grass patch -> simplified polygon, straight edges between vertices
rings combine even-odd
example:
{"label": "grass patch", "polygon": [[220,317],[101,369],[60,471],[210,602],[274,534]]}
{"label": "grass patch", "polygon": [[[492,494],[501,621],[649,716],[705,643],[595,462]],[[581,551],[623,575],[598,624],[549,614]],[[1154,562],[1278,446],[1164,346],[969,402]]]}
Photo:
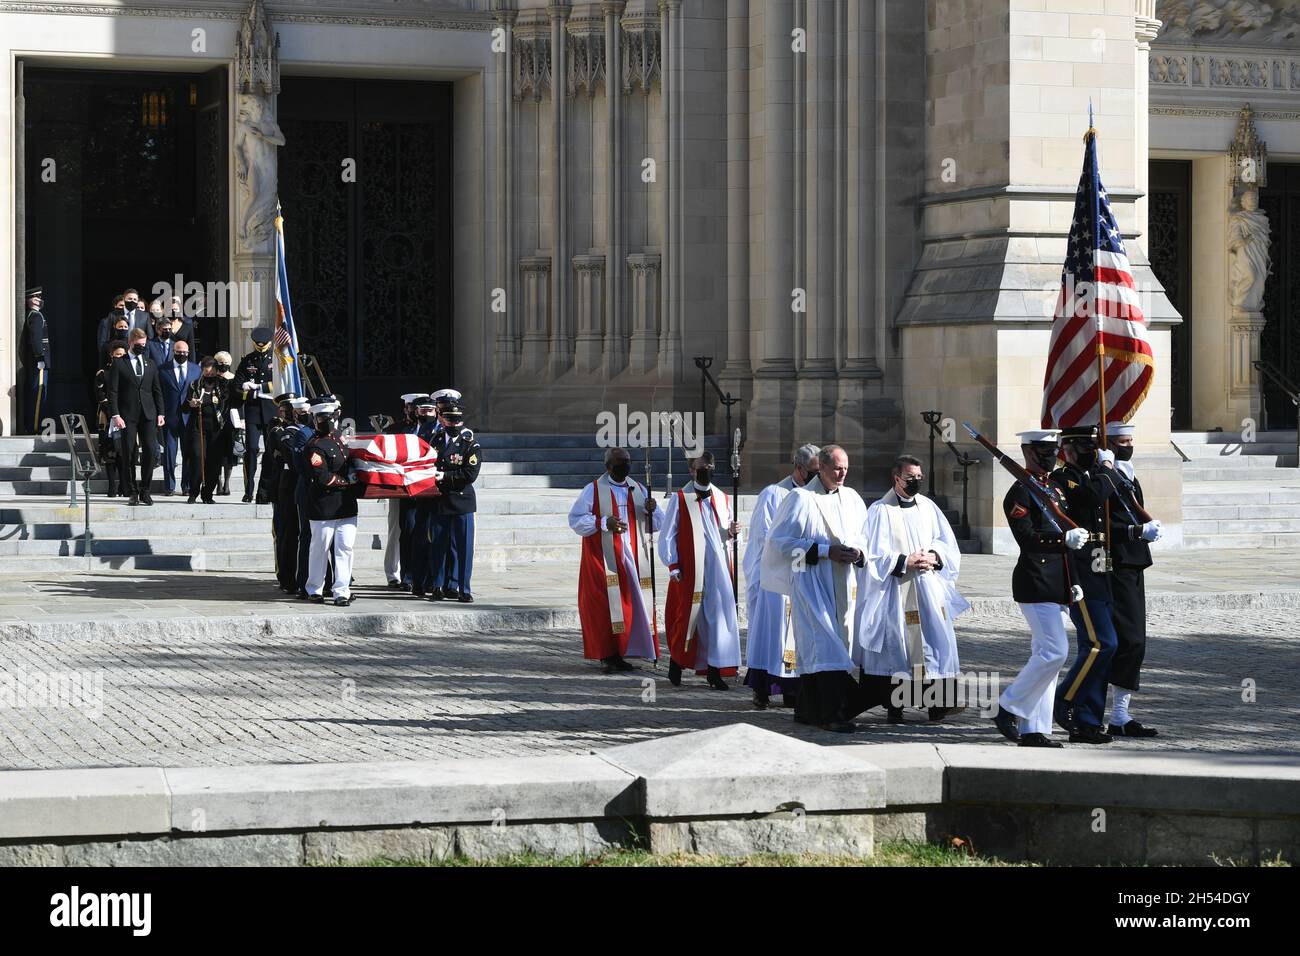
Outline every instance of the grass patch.
{"label": "grass patch", "polygon": [[691,854],[654,855],[644,850],[619,849],[591,858],[573,856],[555,857],[531,853],[518,854],[485,861],[455,857],[440,861],[375,859],[359,865],[370,867],[732,867],[983,867],[1034,866],[1030,863],[1011,863],[988,857],[983,857],[945,846],[910,842],[888,842],[877,844],[874,857],[865,860],[852,857],[805,854],[758,854],[737,858]]}

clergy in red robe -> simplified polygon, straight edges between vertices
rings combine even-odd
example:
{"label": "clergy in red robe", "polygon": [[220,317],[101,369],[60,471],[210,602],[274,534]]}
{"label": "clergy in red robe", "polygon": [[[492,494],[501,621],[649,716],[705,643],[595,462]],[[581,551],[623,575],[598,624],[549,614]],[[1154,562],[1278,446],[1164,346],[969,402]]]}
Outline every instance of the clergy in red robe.
{"label": "clergy in red robe", "polygon": [[740,645],[728,541],[739,533],[739,526],[732,518],[728,497],[711,483],[715,461],[708,451],[691,463],[694,479],[671,496],[665,507],[664,527],[659,546],[659,557],[669,567],[670,581],[664,616],[671,659],[668,676],[671,683],[680,684],[682,669],[692,669],[706,675],[709,686],[717,690],[730,689],[723,677],[736,675],[740,662]]}
{"label": "clergy in red robe", "polygon": [[662,513],[643,485],[629,478],[631,460],[628,451],[611,447],[604,456],[606,474],[586,485],[569,513],[569,527],[582,538],[578,602],[586,659],[600,660],[605,674],[634,669],[625,657],[658,660],[658,633],[650,618],[653,602],[646,592],[650,588],[649,561],[654,560],[649,536],[662,525]]}

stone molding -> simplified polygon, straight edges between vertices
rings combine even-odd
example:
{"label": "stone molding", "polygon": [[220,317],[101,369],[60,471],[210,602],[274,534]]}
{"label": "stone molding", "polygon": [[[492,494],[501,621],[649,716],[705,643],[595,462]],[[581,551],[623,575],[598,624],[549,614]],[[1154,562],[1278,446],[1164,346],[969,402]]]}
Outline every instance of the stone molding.
{"label": "stone molding", "polygon": [[660,21],[657,16],[639,14],[621,17],[621,48],[623,93],[631,94],[635,86],[646,94],[661,78],[661,40]]}
{"label": "stone molding", "polygon": [[[1235,118],[1241,114],[1239,109],[1227,107],[1190,107],[1167,105],[1151,106],[1150,115],[1177,117]],[[1300,111],[1278,111],[1254,110],[1254,118],[1261,120],[1300,122]]]}
{"label": "stone molding", "polygon": [[[36,0],[0,0],[0,13],[105,17],[109,16],[130,17],[240,20],[244,13],[242,6],[225,3],[207,5],[199,1],[188,5],[132,7],[92,3],[67,4]],[[275,10],[272,16],[277,23],[300,23],[444,30],[489,31],[495,22],[491,14],[466,13],[458,16],[445,11],[427,16],[388,16],[377,11],[373,14],[316,11],[310,12],[295,12]]]}
{"label": "stone molding", "polygon": [[1232,90],[1269,92],[1279,94],[1300,96],[1300,54],[1285,54],[1272,51],[1214,51],[1160,47],[1151,51],[1149,63],[1149,82],[1153,88],[1183,88],[1200,91]]}
{"label": "stone molding", "polygon": [[550,88],[552,80],[551,42],[549,25],[545,21],[533,19],[517,23],[513,32],[512,62],[514,66],[512,87],[514,100],[519,101],[529,95],[534,102],[541,102],[545,90]]}

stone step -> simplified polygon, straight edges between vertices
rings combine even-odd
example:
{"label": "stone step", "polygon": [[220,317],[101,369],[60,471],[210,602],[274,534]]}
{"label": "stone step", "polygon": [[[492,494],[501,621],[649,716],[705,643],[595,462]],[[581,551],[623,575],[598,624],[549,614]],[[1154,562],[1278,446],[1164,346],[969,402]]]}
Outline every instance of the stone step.
{"label": "stone step", "polygon": [[1280,478],[1297,477],[1294,466],[1262,464],[1259,468],[1253,466],[1256,459],[1236,459],[1240,464],[1233,466],[1218,465],[1206,466],[1184,464],[1182,473],[1185,482],[1227,482],[1239,480],[1267,480],[1275,475]]}
{"label": "stone step", "polygon": [[1184,522],[1204,520],[1253,519],[1271,519],[1300,518],[1300,502],[1292,504],[1267,504],[1259,507],[1247,502],[1233,504],[1195,505],[1184,503],[1183,510]]}
{"label": "stone step", "polygon": [[1261,534],[1291,532],[1300,532],[1300,517],[1284,518],[1261,514],[1254,514],[1249,516],[1232,519],[1202,519],[1184,520],[1184,533],[1211,534],[1219,533],[1234,534]]}
{"label": "stone step", "polygon": [[1187,457],[1198,464],[1216,460],[1230,461],[1277,457],[1294,459],[1297,449],[1295,442],[1256,442],[1241,444],[1201,444],[1189,445],[1182,449]]}
{"label": "stone step", "polygon": [[1256,549],[1283,548],[1293,550],[1300,547],[1300,532],[1230,533],[1190,533],[1185,530],[1183,537],[1183,548],[1188,549]]}
{"label": "stone step", "polygon": [[[1171,441],[1190,455],[1188,445],[1242,445],[1242,432],[1232,432],[1220,431],[1218,432],[1172,432]],[[1273,430],[1269,431],[1257,431],[1253,437],[1253,443],[1282,443],[1295,447],[1297,436],[1295,430]]]}

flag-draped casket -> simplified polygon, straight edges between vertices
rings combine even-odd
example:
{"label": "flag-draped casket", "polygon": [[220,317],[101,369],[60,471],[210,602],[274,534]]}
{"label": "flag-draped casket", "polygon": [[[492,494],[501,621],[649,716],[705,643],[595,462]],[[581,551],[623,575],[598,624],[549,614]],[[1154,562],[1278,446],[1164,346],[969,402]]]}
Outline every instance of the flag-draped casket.
{"label": "flag-draped casket", "polygon": [[348,442],[348,455],[362,491],[363,498],[418,497],[437,494],[437,452],[418,436],[410,434],[357,435]]}

